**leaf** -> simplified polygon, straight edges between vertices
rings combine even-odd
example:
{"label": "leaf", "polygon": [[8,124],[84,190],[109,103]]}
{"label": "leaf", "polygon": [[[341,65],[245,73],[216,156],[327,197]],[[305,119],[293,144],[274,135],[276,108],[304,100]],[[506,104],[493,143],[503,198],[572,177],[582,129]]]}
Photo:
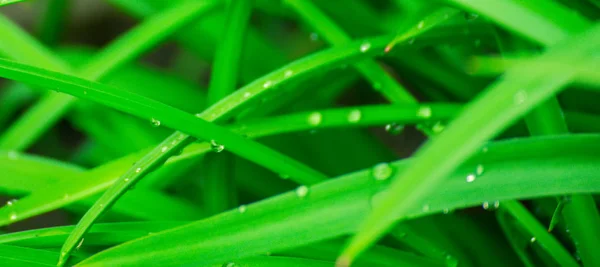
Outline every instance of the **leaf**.
{"label": "leaf", "polygon": [[[275,252],[355,232],[372,207],[379,208],[381,195],[386,187],[385,180],[379,182],[373,178],[372,168],[333,179],[309,188],[307,196],[301,198],[293,191],[248,205],[243,212],[234,210],[114,247],[82,261],[81,266],[144,264],[172,265],[185,264],[206,265],[215,264],[268,252]],[[498,142],[487,145],[487,152],[475,156],[445,179],[428,198],[420,201],[404,214],[394,213],[389,215],[396,219],[409,217],[414,218],[453,209],[477,206],[486,201],[510,199],[521,199],[579,192],[600,192],[600,175],[596,170],[599,156],[595,151],[600,148],[600,135],[569,135],[571,136],[540,137]],[[392,163],[393,175],[388,179],[399,180],[405,169],[412,165],[411,159]],[[474,172],[479,164],[483,164],[485,171],[474,181],[469,183],[464,180],[468,174]]]}

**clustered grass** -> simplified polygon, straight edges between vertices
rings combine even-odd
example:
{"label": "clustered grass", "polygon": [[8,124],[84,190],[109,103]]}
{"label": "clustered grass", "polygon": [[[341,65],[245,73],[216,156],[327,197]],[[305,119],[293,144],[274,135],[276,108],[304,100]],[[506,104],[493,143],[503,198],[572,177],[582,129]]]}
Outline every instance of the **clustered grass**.
{"label": "clustered grass", "polygon": [[[596,0],[437,0],[433,1],[189,0],[107,0],[107,4],[140,21],[98,50],[70,44],[64,40],[71,0],[32,1],[0,0],[0,9],[30,5],[43,8],[35,34],[28,33],[8,17],[0,16],[0,104],[0,192],[9,199],[0,210],[0,226],[8,226],[0,236],[0,265],[6,266],[483,266],[600,266],[600,218],[596,195],[600,190],[600,109],[598,105],[600,82],[600,2]],[[43,213],[65,210],[74,225],[30,228],[16,232],[10,227],[24,221],[43,223]],[[150,66],[142,57],[169,41],[176,43],[173,58],[167,66]],[[81,134],[80,140],[61,141],[72,126]],[[204,84],[197,81],[202,75],[209,77]]]}

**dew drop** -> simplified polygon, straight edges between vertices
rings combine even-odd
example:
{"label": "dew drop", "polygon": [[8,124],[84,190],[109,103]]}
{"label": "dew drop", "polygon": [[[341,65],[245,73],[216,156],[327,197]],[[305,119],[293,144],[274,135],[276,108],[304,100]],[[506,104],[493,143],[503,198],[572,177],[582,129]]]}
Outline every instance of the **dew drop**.
{"label": "dew drop", "polygon": [[281,174],[279,175],[281,179],[288,179],[291,177],[287,174]]}
{"label": "dew drop", "polygon": [[140,173],[142,169],[141,168],[137,168],[135,171],[136,173]]}
{"label": "dew drop", "polygon": [[270,88],[273,84],[274,83],[270,80],[266,81],[263,85],[263,88],[268,89],[266,88]]}
{"label": "dew drop", "polygon": [[17,214],[13,212],[11,214],[10,212],[9,218],[11,221],[15,221],[17,218]]}
{"label": "dew drop", "polygon": [[474,182],[476,178],[477,177],[473,174],[470,174],[466,176],[466,182],[469,183]]}
{"label": "dew drop", "polygon": [[385,130],[392,135],[398,135],[402,133],[404,129],[404,125],[399,124],[395,123],[391,123],[393,124],[388,124],[385,126]]}
{"label": "dew drop", "polygon": [[427,212],[430,211],[430,207],[429,204],[425,204],[424,206],[423,204],[422,210],[423,212]]}
{"label": "dew drop", "polygon": [[347,118],[350,123],[356,123],[360,121],[362,115],[360,110],[356,109],[354,110],[353,110],[349,113]]}
{"label": "dew drop", "polygon": [[500,202],[499,201],[495,201],[493,206],[494,206],[495,209],[498,209],[500,205]]}
{"label": "dew drop", "polygon": [[63,197],[63,199],[67,200],[68,198],[69,200],[70,196],[69,194],[65,194]]}
{"label": "dew drop", "polygon": [[309,190],[307,186],[303,185],[298,187],[297,187],[295,191],[297,196],[300,198],[303,198],[307,196]]}
{"label": "dew drop", "polygon": [[129,182],[130,180],[130,178],[128,177],[124,179],[125,182]]}
{"label": "dew drop", "polygon": [[290,78],[293,74],[293,71],[291,70],[286,70],[284,74],[285,79],[286,78]]}
{"label": "dew drop", "polygon": [[483,202],[482,206],[484,210],[488,210],[489,208],[489,202],[485,201],[487,202]]}
{"label": "dew drop", "polygon": [[15,199],[10,199],[12,200],[8,200],[6,203],[7,206],[12,206],[19,200]]}
{"label": "dew drop", "polygon": [[249,98],[252,94],[249,92],[245,92],[243,95],[244,98]]}
{"label": "dew drop", "polygon": [[241,213],[245,213],[247,209],[246,205],[241,205],[238,207],[238,211]]}
{"label": "dew drop", "polygon": [[443,214],[449,214],[449,209],[448,208],[444,208],[443,210]]}
{"label": "dew drop", "polygon": [[418,109],[417,113],[417,117],[418,116],[422,118],[430,118],[432,114],[431,108],[428,106],[422,106]]}
{"label": "dew drop", "polygon": [[317,41],[319,39],[319,35],[318,34],[313,32],[314,33],[309,34],[311,35],[309,36],[311,41]]}
{"label": "dew drop", "polygon": [[360,47],[360,51],[364,53],[368,51],[371,47],[371,43],[367,42],[363,43],[362,43]]}
{"label": "dew drop", "polygon": [[487,153],[489,149],[487,146],[484,146],[482,149],[482,153]]}
{"label": "dew drop", "polygon": [[210,146],[213,152],[219,153],[223,151],[225,147],[222,144],[218,144],[215,140],[211,140],[210,142]]}
{"label": "dew drop", "polygon": [[164,153],[168,150],[168,147],[167,146],[163,146],[161,149],[161,152]]}
{"label": "dew drop", "polygon": [[515,104],[518,105],[522,104],[526,101],[527,97],[527,93],[525,91],[521,90],[516,93],[515,94],[513,98]]}
{"label": "dew drop", "polygon": [[534,237],[533,236],[530,240],[530,243],[532,243],[536,242],[536,238]]}
{"label": "dew drop", "polygon": [[161,124],[160,120],[154,119],[156,118],[151,118],[151,120],[152,126],[157,127],[161,125]]}
{"label": "dew drop", "polygon": [[16,151],[9,151],[7,155],[8,157],[8,159],[12,160],[16,160],[18,156],[18,155]]}
{"label": "dew drop", "polygon": [[84,90],[83,93],[85,95],[87,95],[88,91],[87,93],[87,90]]}
{"label": "dew drop", "polygon": [[424,26],[424,21],[420,21],[417,26],[418,29],[422,29]]}
{"label": "dew drop", "polygon": [[309,115],[308,120],[309,124],[313,126],[318,126],[322,121],[322,114],[319,112],[314,112]]}
{"label": "dew drop", "polygon": [[382,86],[383,85],[379,82],[375,82],[374,84],[373,82],[373,88],[377,90],[381,90]]}
{"label": "dew drop", "polygon": [[388,163],[379,163],[373,167],[372,173],[375,180],[381,181],[386,180],[392,176],[394,170],[393,169]]}
{"label": "dew drop", "polygon": [[436,122],[432,127],[432,131],[437,134],[438,134],[444,131],[445,127],[445,125],[441,122],[440,121]]}
{"label": "dew drop", "polygon": [[478,164],[476,168],[476,174],[479,175],[483,174],[484,170],[484,166],[482,164]]}

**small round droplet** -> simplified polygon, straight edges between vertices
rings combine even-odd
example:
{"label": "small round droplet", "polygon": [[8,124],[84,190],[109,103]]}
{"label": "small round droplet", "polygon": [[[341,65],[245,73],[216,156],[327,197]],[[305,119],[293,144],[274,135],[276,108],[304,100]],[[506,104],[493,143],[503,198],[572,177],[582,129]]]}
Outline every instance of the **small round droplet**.
{"label": "small round droplet", "polygon": [[482,164],[478,164],[476,168],[476,174],[479,175],[483,174],[484,170],[484,166]]}
{"label": "small round droplet", "polygon": [[393,169],[388,163],[379,163],[373,167],[372,173],[374,178],[379,181],[386,180],[392,176],[394,170]]}
{"label": "small round droplet", "polygon": [[518,105],[523,104],[527,99],[527,93],[525,91],[521,90],[516,93],[515,94],[513,98],[515,104]]}
{"label": "small round droplet", "polygon": [[485,201],[487,202],[483,202],[482,206],[484,210],[488,210],[489,208],[489,202]]}
{"label": "small round droplet", "polygon": [[474,182],[476,178],[477,177],[473,174],[470,174],[466,176],[466,182],[469,183]]}
{"label": "small round droplet", "polygon": [[309,36],[311,41],[317,41],[319,39],[319,35],[318,34],[313,32],[314,33],[309,34],[311,35]]}
{"label": "small round droplet", "polygon": [[297,187],[295,191],[297,196],[300,198],[303,198],[307,196],[309,189],[307,186],[302,185],[302,186]]}
{"label": "small round droplet", "polygon": [[245,92],[243,95],[244,98],[249,98],[252,94],[249,92]]}
{"label": "small round droplet", "polygon": [[349,113],[347,118],[350,123],[356,123],[360,121],[362,115],[360,110],[356,109],[354,110],[353,110]]}
{"label": "small round droplet", "polygon": [[495,201],[493,206],[494,206],[495,209],[498,209],[500,205],[500,202],[499,201]]}
{"label": "small round droplet", "polygon": [[87,93],[87,90],[84,90],[83,93],[85,95],[87,95],[88,91]]}
{"label": "small round droplet", "polygon": [[422,210],[423,212],[427,212],[430,211],[430,207],[429,204],[425,204],[424,206],[423,204]]}
{"label": "small round droplet", "polygon": [[238,211],[241,213],[245,213],[247,209],[246,205],[241,205],[238,207]]}
{"label": "small round droplet", "polygon": [[533,236],[530,240],[531,244],[532,243],[536,242],[536,238],[534,237]]}
{"label": "small round droplet", "polygon": [[18,156],[18,153],[15,151],[10,151],[7,153],[8,159],[12,160],[16,160]]}
{"label": "small round droplet", "polygon": [[318,126],[322,121],[322,114],[319,112],[314,112],[309,115],[308,120],[309,124],[313,126]]}
{"label": "small round droplet", "polygon": [[19,200],[15,199],[10,199],[12,200],[8,200],[6,203],[7,206],[12,206]]}
{"label": "small round droplet", "polygon": [[420,21],[417,26],[418,29],[423,29],[424,25],[424,21]]}
{"label": "small round droplet", "polygon": [[142,169],[141,168],[137,168],[135,171],[136,173],[140,173]]}
{"label": "small round droplet", "polygon": [[130,180],[130,178],[128,177],[124,179],[125,182],[129,182]]}
{"label": "small round droplet", "polygon": [[13,212],[14,213],[10,213],[9,218],[11,221],[15,221],[17,218],[17,214]]}
{"label": "small round droplet", "polygon": [[218,144],[215,140],[211,140],[210,143],[211,148],[213,152],[219,153],[223,151],[225,147],[223,146],[225,145]]}
{"label": "small round droplet", "polygon": [[448,208],[444,208],[443,210],[443,214],[449,214],[449,212],[450,212]]}
{"label": "small round droplet", "polygon": [[371,43],[367,42],[363,43],[362,43],[360,47],[360,51],[363,52],[363,53],[368,51],[371,47]]}
{"label": "small round droplet", "polygon": [[161,124],[160,120],[154,119],[156,118],[151,118],[151,120],[152,126],[157,127],[159,127]]}
{"label": "small round droplet", "polygon": [[263,85],[263,88],[268,89],[266,88],[270,88],[273,84],[274,83],[270,80],[266,81]]}
{"label": "small round droplet", "polygon": [[164,153],[168,150],[168,147],[167,146],[163,146],[161,149],[161,152]]}
{"label": "small round droplet", "polygon": [[287,174],[283,174],[283,173],[279,175],[281,179],[288,179],[291,177]]}
{"label": "small round droplet", "polygon": [[417,113],[417,117],[418,116],[422,118],[430,118],[432,114],[431,108],[428,106],[422,106],[418,109]]}
{"label": "small round droplet", "polygon": [[393,124],[388,124],[385,126],[385,130],[392,135],[398,135],[402,133],[405,127],[403,125],[395,123],[391,123]]}
{"label": "small round droplet", "polygon": [[286,78],[290,78],[293,74],[293,71],[291,70],[286,70],[284,74],[285,79]]}
{"label": "small round droplet", "polygon": [[432,127],[432,131],[437,134],[438,134],[444,131],[445,127],[445,125],[441,122],[440,121],[436,122]]}

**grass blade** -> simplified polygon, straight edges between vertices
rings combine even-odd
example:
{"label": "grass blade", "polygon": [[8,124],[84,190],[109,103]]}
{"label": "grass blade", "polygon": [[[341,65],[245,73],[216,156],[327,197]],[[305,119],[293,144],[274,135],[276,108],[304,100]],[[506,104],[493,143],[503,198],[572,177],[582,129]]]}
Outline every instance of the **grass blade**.
{"label": "grass blade", "polygon": [[[555,94],[572,79],[574,73],[566,70],[560,75],[547,78],[545,70],[532,70],[526,64],[512,69],[501,79],[487,89],[479,98],[468,105],[460,116],[455,119],[439,137],[427,143],[416,153],[414,165],[405,172],[402,177],[390,186],[388,196],[384,198],[382,206],[374,210],[363,224],[362,229],[351,241],[348,247],[340,257],[340,265],[344,266],[349,264],[360,252],[370,245],[388,229],[393,222],[387,219],[389,213],[403,213],[417,202],[425,197],[443,178],[445,174],[453,170],[480,147],[482,143],[493,137],[502,129],[534,107]],[[586,56],[592,51],[592,47],[600,43],[600,27],[597,26],[583,34],[572,38],[553,49],[540,58],[549,57],[569,57],[573,60],[584,61]],[[485,112],[491,109],[499,111],[497,113]],[[529,77],[523,77],[522,73],[529,73]],[[450,153],[454,154],[452,158],[445,157]],[[472,131],[473,127],[479,131]]]}

